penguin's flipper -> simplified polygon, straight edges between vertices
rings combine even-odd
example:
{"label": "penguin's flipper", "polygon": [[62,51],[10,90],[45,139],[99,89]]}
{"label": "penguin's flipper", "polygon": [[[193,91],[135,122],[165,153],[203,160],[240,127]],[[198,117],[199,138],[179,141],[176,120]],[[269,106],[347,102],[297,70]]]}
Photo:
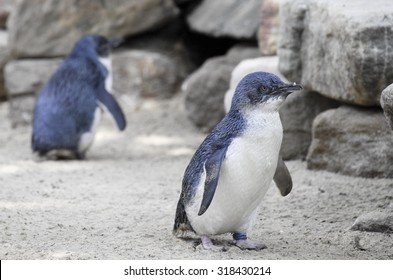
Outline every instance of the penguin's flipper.
{"label": "penguin's flipper", "polygon": [[210,205],[214,196],[215,192],[218,182],[221,165],[226,153],[228,146],[223,146],[216,149],[208,158],[205,163],[206,177],[205,181],[203,197],[199,211],[197,216],[200,216],[204,214]]}
{"label": "penguin's flipper", "polygon": [[276,185],[280,191],[281,195],[284,196],[288,195],[291,192],[293,183],[292,184],[292,179],[288,169],[283,160],[281,156],[279,156],[276,170],[273,178]]}
{"label": "penguin's flipper", "polygon": [[96,96],[100,103],[102,103],[108,110],[111,113],[115,120],[119,129],[124,130],[126,126],[126,121],[125,117],[121,108],[113,96],[113,95],[108,92],[105,88],[104,84],[102,83],[99,90],[97,92]]}

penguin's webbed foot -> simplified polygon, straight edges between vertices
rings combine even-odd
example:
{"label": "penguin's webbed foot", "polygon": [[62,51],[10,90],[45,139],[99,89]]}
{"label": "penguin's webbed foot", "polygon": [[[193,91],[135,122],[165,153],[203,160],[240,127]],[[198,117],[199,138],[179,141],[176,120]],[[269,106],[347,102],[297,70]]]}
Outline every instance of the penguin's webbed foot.
{"label": "penguin's webbed foot", "polygon": [[248,240],[246,233],[242,233],[238,232],[236,233],[234,233],[233,236],[235,246],[236,246],[243,250],[254,250],[259,251],[263,249],[266,249],[267,247],[265,244],[250,240],[249,238]]}
{"label": "penguin's webbed foot", "polygon": [[223,246],[218,246],[214,245],[209,237],[205,235],[202,235],[201,238],[203,248],[207,250],[211,250],[216,251],[223,252],[227,251],[227,248]]}

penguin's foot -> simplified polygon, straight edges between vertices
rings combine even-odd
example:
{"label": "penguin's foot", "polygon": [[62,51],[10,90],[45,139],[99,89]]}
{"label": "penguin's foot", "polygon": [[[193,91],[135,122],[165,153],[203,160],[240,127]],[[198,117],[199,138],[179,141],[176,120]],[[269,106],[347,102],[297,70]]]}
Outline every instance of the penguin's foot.
{"label": "penguin's foot", "polygon": [[51,150],[45,153],[42,153],[41,156],[48,160],[72,160],[76,158],[76,154],[75,152],[71,150],[62,149],[59,149],[55,150]]}
{"label": "penguin's foot", "polygon": [[81,160],[85,160],[86,158],[86,152],[77,152],[76,155],[76,159]]}
{"label": "penguin's foot", "polygon": [[202,235],[201,238],[203,248],[207,250],[211,250],[215,251],[224,252],[228,250],[223,246],[218,246],[214,245],[209,237],[205,235]]}
{"label": "penguin's foot", "polygon": [[247,239],[243,239],[241,240],[235,240],[234,243],[236,246],[243,250],[254,250],[259,251],[263,249],[266,249],[267,247],[265,244],[257,242]]}
{"label": "penguin's foot", "polygon": [[243,250],[254,250],[258,251],[267,248],[267,246],[261,243],[250,240],[247,238],[247,234],[242,232],[237,232],[233,234],[234,244],[238,247]]}

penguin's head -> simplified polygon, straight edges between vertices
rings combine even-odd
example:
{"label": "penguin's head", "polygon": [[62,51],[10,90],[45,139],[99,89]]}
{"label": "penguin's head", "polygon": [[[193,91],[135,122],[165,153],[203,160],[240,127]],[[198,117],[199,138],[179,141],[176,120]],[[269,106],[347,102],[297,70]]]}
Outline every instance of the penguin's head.
{"label": "penguin's head", "polygon": [[109,40],[103,36],[97,35],[88,35],[81,38],[75,45],[73,52],[83,52],[87,55],[92,56],[103,58],[107,58],[110,54],[111,50],[122,42],[122,39],[115,38]]}
{"label": "penguin's head", "polygon": [[252,108],[258,108],[260,107],[265,108],[267,107],[277,111],[287,96],[294,91],[301,90],[302,86],[295,83],[291,84],[285,83],[277,76],[271,73],[265,72],[255,72],[247,75],[241,80],[237,86],[232,102],[231,110],[240,110]]}

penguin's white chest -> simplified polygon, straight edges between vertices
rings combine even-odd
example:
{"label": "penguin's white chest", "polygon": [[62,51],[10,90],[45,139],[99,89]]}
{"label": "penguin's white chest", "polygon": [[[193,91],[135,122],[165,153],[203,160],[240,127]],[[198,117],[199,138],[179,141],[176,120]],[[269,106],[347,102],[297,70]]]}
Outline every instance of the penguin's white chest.
{"label": "penguin's white chest", "polygon": [[100,56],[99,61],[107,70],[108,71],[107,76],[105,80],[105,89],[110,93],[112,93],[113,85],[112,68],[111,57],[104,57],[106,58],[101,57]]}
{"label": "penguin's white chest", "polygon": [[[92,144],[99,124],[101,119],[101,110],[104,110],[105,106],[98,101],[97,102],[97,107],[95,111],[93,121],[90,130],[82,134],[78,144],[78,151],[81,152],[85,152]],[[99,61],[107,70],[108,71],[107,76],[105,79],[105,88],[110,94],[112,91],[113,84],[112,71],[111,59],[110,57],[106,57],[106,58],[101,57],[100,56]]]}
{"label": "penguin's white chest", "polygon": [[194,202],[187,212],[189,218],[192,226],[198,234],[219,234],[229,232],[246,232],[251,225],[257,209],[261,201],[272,181],[277,166],[277,162],[282,139],[282,127],[278,112],[266,114],[266,113],[255,112],[247,118],[247,127],[241,136],[234,139],[228,148],[225,158],[222,163],[218,185],[211,204],[207,211],[202,216],[197,216],[203,193],[205,174],[202,176]]}
{"label": "penguin's white chest", "polygon": [[94,118],[90,130],[82,134],[79,140],[78,147],[78,151],[81,153],[86,152],[88,148],[92,145],[97,129],[98,126],[100,122],[101,116],[101,108],[97,107],[94,114]]}

